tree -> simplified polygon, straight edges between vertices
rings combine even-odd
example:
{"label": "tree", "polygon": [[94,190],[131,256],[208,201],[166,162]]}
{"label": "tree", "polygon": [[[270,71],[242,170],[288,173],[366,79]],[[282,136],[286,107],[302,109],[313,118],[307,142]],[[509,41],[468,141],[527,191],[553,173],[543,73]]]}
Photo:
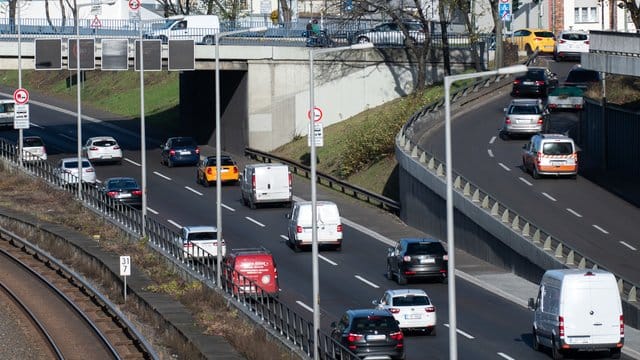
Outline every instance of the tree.
{"label": "tree", "polygon": [[629,14],[634,25],[637,30],[636,31],[640,30],[640,9],[636,0],[622,0],[618,2],[618,6],[620,6],[624,9],[625,8],[628,10]]}

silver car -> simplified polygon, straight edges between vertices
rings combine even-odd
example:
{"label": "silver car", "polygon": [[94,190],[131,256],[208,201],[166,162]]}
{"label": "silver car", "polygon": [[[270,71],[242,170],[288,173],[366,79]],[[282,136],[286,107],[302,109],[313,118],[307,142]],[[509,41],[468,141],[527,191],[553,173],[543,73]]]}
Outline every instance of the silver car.
{"label": "silver car", "polygon": [[[405,35],[400,27],[397,23],[390,22],[377,25],[371,29],[358,31],[351,38],[351,43],[372,43],[376,45],[404,45],[406,41]],[[423,43],[425,40],[425,33],[421,24],[417,22],[405,22],[404,25],[413,41],[417,43]]]}
{"label": "silver car", "polygon": [[[54,171],[59,179],[61,184],[78,184],[78,159],[74,157],[72,158],[64,158],[59,160]],[[93,184],[97,182],[95,170],[87,158],[82,158],[82,173],[81,177],[82,182]]]}
{"label": "silver car", "polygon": [[527,135],[540,133],[545,129],[547,120],[549,115],[549,111],[540,99],[513,99],[509,105],[504,109],[505,113],[505,119],[500,134],[502,139],[507,139],[509,136],[521,134]]}

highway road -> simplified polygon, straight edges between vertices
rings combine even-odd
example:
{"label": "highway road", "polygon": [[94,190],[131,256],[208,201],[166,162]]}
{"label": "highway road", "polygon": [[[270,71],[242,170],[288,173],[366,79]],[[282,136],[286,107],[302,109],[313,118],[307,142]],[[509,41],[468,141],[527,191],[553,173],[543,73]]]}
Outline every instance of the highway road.
{"label": "highway road", "polygon": [[[531,315],[528,310],[463,280],[457,280],[458,351],[460,359],[547,359],[548,355],[531,350]],[[241,205],[239,187],[231,185],[223,187],[223,233],[229,248],[264,246],[273,253],[278,265],[282,300],[311,319],[312,296],[311,252],[296,253],[285,244],[286,228],[285,215],[288,209],[277,207],[252,210]],[[338,319],[346,308],[366,308],[388,288],[399,287],[384,277],[386,249],[388,245],[346,224],[343,229],[345,239],[342,252],[322,252],[320,264],[320,287],[323,331],[328,331],[328,324]],[[171,226],[210,224],[215,222],[215,188],[205,188],[195,183],[195,167],[166,168],[159,163],[159,139],[148,139],[147,164],[149,204],[149,214]],[[56,112],[39,106],[32,101],[31,106],[32,127],[25,134],[43,136],[52,163],[64,156],[75,156],[76,146],[75,138],[76,120],[75,115]],[[448,359],[448,306],[446,285],[435,282],[408,285],[426,290],[437,307],[438,323],[436,336],[409,336],[405,343],[408,360]],[[120,165],[96,165],[98,180],[114,176],[132,176],[140,180],[140,142],[135,128],[124,130],[102,122],[85,121],[83,125],[83,138],[100,135],[110,135],[117,138],[124,150],[126,160]],[[465,121],[456,121],[457,145],[465,143],[461,133],[480,134],[495,132],[496,126],[479,126],[473,129],[457,127]],[[308,199],[309,187],[307,180],[297,177],[293,180],[295,196]],[[476,150],[488,144],[480,142],[469,147],[475,155],[488,154]],[[336,195],[320,187],[318,198],[325,199]],[[369,223],[392,221],[389,216],[370,218]],[[490,111],[504,105],[497,103],[484,107],[479,111]],[[15,140],[16,131],[4,131],[0,135]],[[203,154],[213,154],[214,148],[203,147]],[[509,154],[506,147],[500,151],[496,147],[495,154]],[[234,154],[236,159],[244,162],[240,154]],[[518,146],[514,142],[503,145],[510,147]],[[501,178],[499,173],[490,178]],[[461,158],[460,152],[456,152],[456,158]],[[505,188],[508,195],[514,191]],[[368,223],[360,223],[366,228]]]}

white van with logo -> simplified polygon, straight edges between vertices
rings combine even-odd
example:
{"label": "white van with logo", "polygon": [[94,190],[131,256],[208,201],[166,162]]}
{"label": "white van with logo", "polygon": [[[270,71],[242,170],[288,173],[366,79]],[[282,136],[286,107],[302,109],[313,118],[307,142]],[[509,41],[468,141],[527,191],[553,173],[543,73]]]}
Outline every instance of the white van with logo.
{"label": "white van with logo", "polygon": [[533,330],[533,348],[540,351],[543,346],[551,349],[553,359],[562,359],[566,353],[577,351],[597,351],[608,350],[611,358],[619,358],[624,342],[624,321],[621,300],[616,280],[613,274],[602,270],[562,269],[546,271],[541,281],[537,298],[529,298],[529,308],[534,311]]}
{"label": "white van with logo", "polygon": [[[329,201],[316,201],[317,215],[317,238],[319,246],[328,246],[333,247],[337,252],[341,250],[343,236],[341,219],[337,205]],[[295,202],[290,213],[285,216],[289,219],[288,226],[288,243],[295,251],[299,251],[303,247],[310,247],[312,244],[312,202],[308,201]]]}
{"label": "white van with logo", "polygon": [[568,176],[575,179],[578,172],[578,157],[577,148],[573,140],[569,137],[559,134],[539,134],[533,136],[530,141],[523,146],[522,155],[522,163],[525,170],[531,173],[533,178],[538,179],[543,175],[564,176]]}
{"label": "white van with logo", "polygon": [[241,181],[241,196],[243,203],[253,209],[260,204],[276,204],[280,203],[291,207],[292,199],[292,175],[287,165],[278,163],[265,163],[263,164],[250,164],[246,165],[243,171]]}
{"label": "white van with logo", "polygon": [[220,23],[218,15],[184,15],[180,16],[175,16],[167,18],[164,23],[151,25],[153,30],[145,35],[146,38],[159,39],[164,43],[168,43],[168,39],[177,40],[193,40],[197,43],[209,44],[210,45],[215,44],[215,34],[220,31]]}

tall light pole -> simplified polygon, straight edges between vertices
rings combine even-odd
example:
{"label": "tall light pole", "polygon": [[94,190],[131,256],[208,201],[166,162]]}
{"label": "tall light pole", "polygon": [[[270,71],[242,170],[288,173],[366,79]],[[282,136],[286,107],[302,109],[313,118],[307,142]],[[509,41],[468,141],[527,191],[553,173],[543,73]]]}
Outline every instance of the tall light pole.
{"label": "tall light pole", "polygon": [[216,153],[216,237],[217,245],[216,268],[216,285],[220,288],[222,287],[221,280],[222,244],[222,225],[221,206],[222,202],[221,187],[221,144],[220,135],[221,131],[220,126],[220,82],[219,59],[219,48],[220,38],[226,36],[250,32],[263,32],[267,30],[267,27],[252,28],[225,32],[216,32],[215,37],[215,131]]}
{"label": "tall light pole", "polygon": [[522,73],[527,71],[527,66],[523,65],[517,65],[506,67],[491,71],[445,76],[444,81],[445,113],[445,141],[446,183],[446,215],[448,262],[448,287],[449,309],[448,313],[449,319],[449,359],[453,360],[457,360],[457,337],[456,302],[455,279],[455,252],[454,235],[453,212],[452,162],[451,139],[450,91],[450,88],[453,82],[462,80],[489,76],[496,75]]}
{"label": "tall light pole", "polygon": [[[80,46],[79,21],[80,14],[79,10],[81,7],[92,6],[93,2],[82,4],[77,4],[77,1],[74,9],[75,17],[76,39],[76,76],[77,98],[77,151],[78,171],[77,182],[78,180],[77,191],[77,195],[79,199],[82,199],[82,126],[81,101],[81,85]],[[116,0],[104,0],[99,3],[101,4],[111,5],[115,4]]]}
{"label": "tall light pole", "polygon": [[140,47],[140,61],[140,115],[141,121],[140,125],[141,137],[141,178],[143,194],[142,199],[142,207],[141,211],[142,217],[142,226],[141,233],[142,237],[146,237],[146,226],[147,204],[147,189],[146,166],[146,132],[145,117],[144,94],[144,66],[143,43],[144,42],[143,35],[143,22],[140,13],[138,12],[140,18],[139,25]]}
{"label": "tall light pole", "polygon": [[318,346],[319,342],[320,315],[319,294],[319,279],[317,219],[316,168],[316,151],[314,122],[315,118],[314,89],[314,66],[313,61],[315,55],[348,50],[360,50],[373,48],[373,43],[364,43],[341,47],[313,49],[309,51],[309,89],[310,101],[309,114],[310,128],[309,132],[310,142],[310,169],[312,217],[312,261],[313,283],[313,328],[314,360],[319,360]]}
{"label": "tall light pole", "polygon": [[[22,73],[21,50],[21,22],[20,5],[19,0],[16,0],[17,29],[18,37],[18,89],[22,89]],[[23,164],[23,129],[20,127],[19,132],[18,148],[19,154],[19,165],[22,166]]]}

